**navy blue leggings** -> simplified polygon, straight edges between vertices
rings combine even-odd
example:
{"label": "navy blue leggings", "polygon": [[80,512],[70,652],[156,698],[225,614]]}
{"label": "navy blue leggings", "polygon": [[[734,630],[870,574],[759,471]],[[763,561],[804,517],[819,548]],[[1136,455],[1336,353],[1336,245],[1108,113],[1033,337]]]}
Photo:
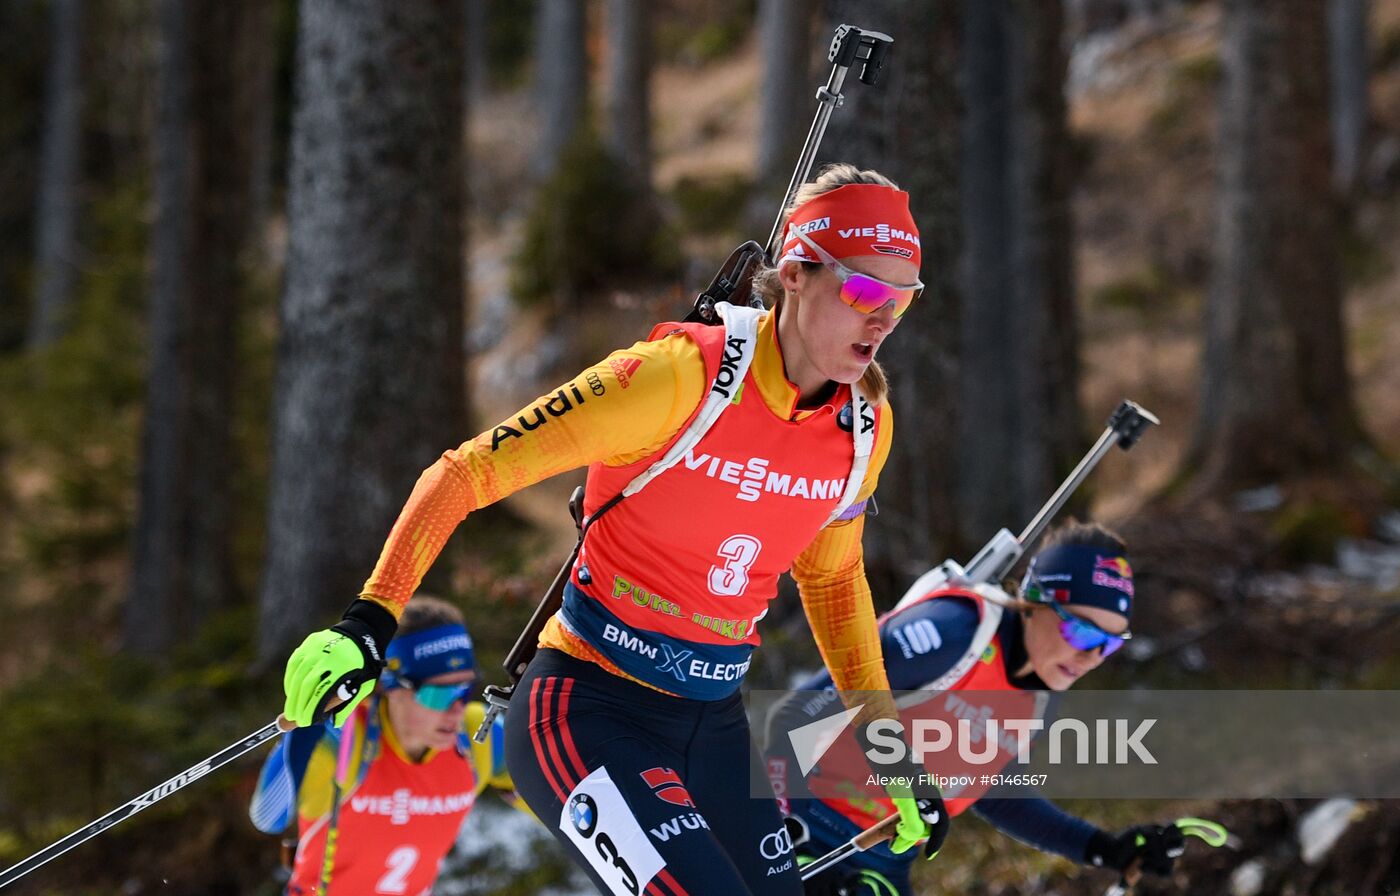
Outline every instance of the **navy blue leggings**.
{"label": "navy blue leggings", "polygon": [[660,896],[709,896],[713,894],[799,896],[802,890],[791,841],[772,796],[751,797],[749,782],[765,780],[749,735],[749,724],[739,695],[708,703],[669,696],[616,676],[598,666],[546,648],[537,654],[514,692],[506,724],[507,765],[519,794],[603,893]]}

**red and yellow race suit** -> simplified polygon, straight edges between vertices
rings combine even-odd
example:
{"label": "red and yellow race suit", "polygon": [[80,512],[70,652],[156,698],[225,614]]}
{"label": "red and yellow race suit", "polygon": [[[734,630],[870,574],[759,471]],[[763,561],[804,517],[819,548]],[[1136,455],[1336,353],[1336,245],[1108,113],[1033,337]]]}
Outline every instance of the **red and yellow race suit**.
{"label": "red and yellow race suit", "polygon": [[[599,519],[598,541],[590,531],[585,558],[571,583],[598,607],[622,608],[637,629],[700,645],[697,651],[757,644],[752,624],[773,592],[777,576],[790,567],[820,651],[840,690],[888,690],[861,549],[863,516],[822,526],[837,500],[831,485],[850,471],[852,451],[846,386],[818,408],[798,409],[798,389],[786,378],[774,312],[761,321],[754,360],[729,407],[691,456]],[[677,438],[710,389],[722,355],[700,330],[675,325],[604,360],[469,442],[447,452],[420,477],[361,595],[398,614],[458,523],[470,512],[559,472],[591,465],[587,505],[594,509]],[[540,642],[661,690],[689,693],[670,670],[640,675],[641,667],[620,668],[618,646],[599,636],[610,622],[588,631],[572,630],[555,616]],[[875,409],[875,444],[857,502],[872,495],[889,450],[893,415],[887,406]],[[701,673],[724,676],[742,673],[697,656],[681,658],[688,681],[694,658]],[[673,657],[655,656],[657,668],[690,647],[672,643]],[[743,596],[726,594],[746,578]],[[627,504],[640,501],[646,513],[629,512]]]}

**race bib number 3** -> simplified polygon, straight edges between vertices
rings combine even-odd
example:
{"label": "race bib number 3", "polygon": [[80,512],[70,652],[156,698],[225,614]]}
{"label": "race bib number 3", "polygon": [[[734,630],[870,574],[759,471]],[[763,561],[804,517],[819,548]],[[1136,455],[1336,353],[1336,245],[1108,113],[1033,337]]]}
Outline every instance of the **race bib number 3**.
{"label": "race bib number 3", "polygon": [[762,549],[762,543],[751,535],[732,535],[722,543],[717,552],[724,564],[712,566],[708,575],[708,585],[710,592],[718,596],[741,596],[749,585],[749,569],[753,565]]}
{"label": "race bib number 3", "polygon": [[666,864],[633,815],[605,767],[600,767],[583,779],[568,796],[560,817],[560,829],[581,852],[592,868],[607,884],[611,893],[637,896]]}

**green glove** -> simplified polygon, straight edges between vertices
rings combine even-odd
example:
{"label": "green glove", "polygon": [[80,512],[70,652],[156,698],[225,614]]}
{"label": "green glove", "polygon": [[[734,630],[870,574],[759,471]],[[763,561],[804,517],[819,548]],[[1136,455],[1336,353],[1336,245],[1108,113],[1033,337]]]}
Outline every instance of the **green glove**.
{"label": "green glove", "polygon": [[890,844],[890,851],[896,855],[901,854],[927,839],[931,827],[924,821],[919,812],[916,801],[913,797],[894,797],[893,802],[900,817],[896,827],[896,834]]}
{"label": "green glove", "polygon": [[284,716],[299,727],[308,726],[322,719],[331,703],[335,700],[335,724],[342,725],[356,706],[372,691],[383,665],[384,650],[397,627],[397,621],[387,610],[369,601],[355,600],[337,626],[310,634],[290,656],[284,675],[285,704]]}
{"label": "green glove", "polygon": [[941,799],[920,799],[909,796],[892,796],[892,801],[900,817],[896,827],[896,833],[889,847],[891,852],[898,855],[926,840],[925,858],[930,860],[936,856],[941,848],[949,830],[949,817]]}

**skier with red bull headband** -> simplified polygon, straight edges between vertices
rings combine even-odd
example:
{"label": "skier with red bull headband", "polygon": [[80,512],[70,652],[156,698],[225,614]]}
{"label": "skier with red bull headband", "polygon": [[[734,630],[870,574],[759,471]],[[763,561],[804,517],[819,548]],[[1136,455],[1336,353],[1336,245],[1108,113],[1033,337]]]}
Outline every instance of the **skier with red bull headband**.
{"label": "skier with red bull headband", "polygon": [[[863,513],[888,454],[893,422],[876,353],[919,294],[920,246],[907,195],[876,172],[836,164],[797,191],[776,266],[754,278],[772,310],[716,306],[724,325],[665,324],[440,459],[421,476],[358,600],[332,629],[312,634],[291,656],[285,678],[287,718],[306,725],[342,690],[352,706],[369,691],[401,607],[464,515],[553,474],[588,465],[583,543],[558,612],[547,624],[513,699],[506,723],[507,762],[519,793],[603,892],[663,894],[796,894],[802,891],[793,849],[772,794],[753,797],[749,783],[759,768],[738,690],[780,574],[792,572],[814,636],[839,690],[884,694],[866,703],[862,719],[894,718],[862,556]],[[897,852],[942,844],[948,818],[935,794],[917,802],[907,789],[896,793]]]}
{"label": "skier with red bull headband", "polygon": [[[975,590],[951,581],[909,601],[880,620],[882,649],[889,680],[896,691],[926,690],[961,693],[985,717],[1031,717],[1035,693],[1066,690],[1099,666],[1131,637],[1128,629],[1134,593],[1133,575],[1121,537],[1100,525],[1070,522],[1051,532],[1030,564],[1021,586],[1021,600],[1007,612]],[[1114,835],[1067,813],[1027,788],[1011,798],[984,795],[987,788],[967,787],[945,801],[953,817],[969,808],[1005,833],[1036,848],[1096,867],[1122,871],[1134,862],[1144,871],[1165,876],[1185,846],[1178,826],[1139,825]],[[823,855],[889,813],[885,799],[837,796],[858,792],[832,763],[825,760],[807,776],[805,790],[817,797],[784,801],[810,839],[799,847],[800,864]],[[910,896],[912,858],[879,846],[857,854],[806,882],[807,896]],[[783,792],[798,792],[790,776],[800,768],[787,735],[838,709],[831,700],[812,700],[812,692],[832,688],[832,676],[821,672],[770,711],[767,741],[768,773]],[[925,760],[930,773],[950,774],[949,754],[943,751]],[[1015,752],[1003,745],[996,765],[978,766],[977,772],[997,771],[1015,759]]]}

